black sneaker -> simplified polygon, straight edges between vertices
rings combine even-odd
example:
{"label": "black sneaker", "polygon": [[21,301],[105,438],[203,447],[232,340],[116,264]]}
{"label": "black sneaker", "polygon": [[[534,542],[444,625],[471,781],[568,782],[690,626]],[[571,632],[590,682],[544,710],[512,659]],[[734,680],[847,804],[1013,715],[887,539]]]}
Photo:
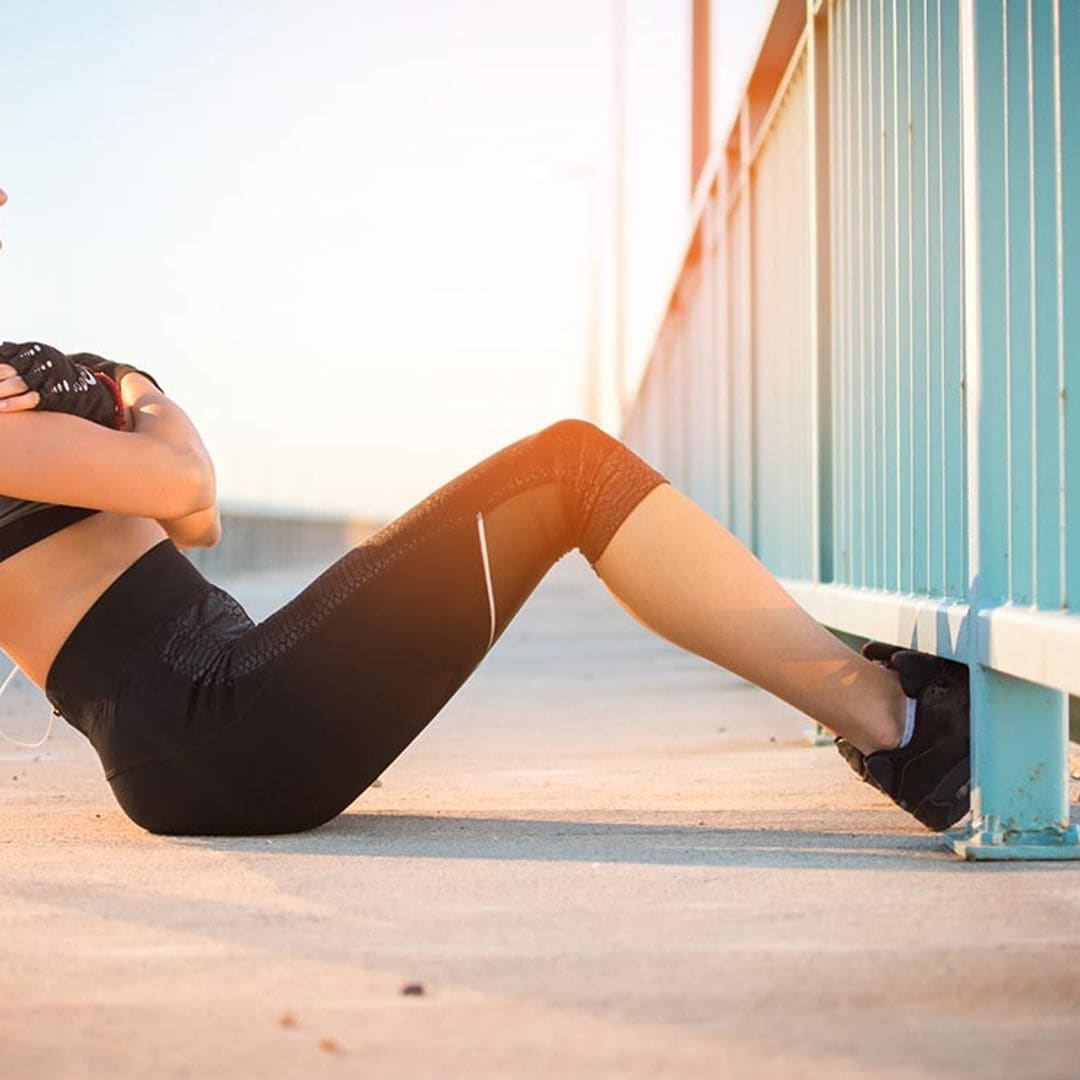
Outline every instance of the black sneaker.
{"label": "black sneaker", "polygon": [[941,832],[961,819],[970,809],[970,710],[967,666],[939,657],[878,642],[868,642],[862,649],[863,655],[898,673],[904,693],[917,701],[913,736],[903,749],[885,750],[864,755],[841,736],[834,739],[838,750],[859,777],[885,793],[930,829]]}

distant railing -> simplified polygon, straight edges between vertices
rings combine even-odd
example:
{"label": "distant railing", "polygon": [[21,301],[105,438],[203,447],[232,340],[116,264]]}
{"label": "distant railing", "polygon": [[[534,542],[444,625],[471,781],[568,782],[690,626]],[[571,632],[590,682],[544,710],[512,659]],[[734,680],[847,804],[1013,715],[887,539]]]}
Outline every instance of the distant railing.
{"label": "distant railing", "polygon": [[241,573],[281,569],[300,564],[330,564],[375,529],[374,524],[359,519],[293,510],[270,510],[226,508],[222,512],[222,539],[215,548],[191,550],[186,555],[210,578]]}
{"label": "distant railing", "polygon": [[779,0],[729,136],[716,147],[696,192],[684,257],[624,434],[632,444],[743,539],[817,618],[838,630],[936,652],[971,664],[973,705],[973,818],[953,846],[969,858],[1080,857],[1080,836],[1069,822],[1067,694],[1080,694],[1080,62],[1080,4],[1055,0]]}

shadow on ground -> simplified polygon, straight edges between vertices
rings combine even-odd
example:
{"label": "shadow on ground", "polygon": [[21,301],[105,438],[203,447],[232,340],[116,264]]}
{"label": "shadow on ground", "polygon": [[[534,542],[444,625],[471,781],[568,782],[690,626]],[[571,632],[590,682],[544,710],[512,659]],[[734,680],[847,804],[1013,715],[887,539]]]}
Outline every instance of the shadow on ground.
{"label": "shadow on ground", "polygon": [[[173,842],[230,851],[265,852],[269,842],[278,854],[339,857],[524,860],[681,866],[768,867],[861,871],[868,867],[948,873],[1002,873],[1011,869],[1007,864],[965,864],[946,852],[941,836],[851,830],[851,814],[816,811],[814,819],[833,828],[799,828],[768,821],[762,814],[752,814],[753,824],[740,827],[681,824],[656,825],[589,821],[405,814],[344,814],[313,832],[269,837],[173,837]],[[1080,871],[1080,864],[1026,864],[1030,871]],[[862,812],[861,825],[873,812]]]}

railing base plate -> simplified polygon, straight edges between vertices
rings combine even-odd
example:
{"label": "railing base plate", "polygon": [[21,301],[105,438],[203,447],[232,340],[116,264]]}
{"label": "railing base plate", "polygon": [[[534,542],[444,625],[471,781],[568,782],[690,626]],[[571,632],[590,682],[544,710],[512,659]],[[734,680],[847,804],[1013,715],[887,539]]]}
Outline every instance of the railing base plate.
{"label": "railing base plate", "polygon": [[1072,824],[1066,830],[1040,830],[1009,832],[978,832],[968,828],[946,833],[944,838],[947,848],[968,861],[997,861],[1080,860],[1080,828]]}

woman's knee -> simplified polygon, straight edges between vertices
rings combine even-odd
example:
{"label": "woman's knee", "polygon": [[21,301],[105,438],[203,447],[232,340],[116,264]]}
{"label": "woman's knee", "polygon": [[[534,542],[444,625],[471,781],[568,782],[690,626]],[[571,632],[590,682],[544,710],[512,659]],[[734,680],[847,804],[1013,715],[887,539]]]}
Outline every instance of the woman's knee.
{"label": "woman's knee", "polygon": [[591,421],[572,417],[561,419],[547,426],[538,433],[537,438],[569,448],[619,445],[617,440],[609,435]]}
{"label": "woman's knee", "polygon": [[542,444],[549,448],[556,462],[556,472],[563,484],[576,545],[590,564],[594,564],[621,523],[646,494],[667,480],[627,446],[589,421],[569,417],[553,423],[539,433]]}
{"label": "woman's knee", "polygon": [[557,477],[572,489],[570,494],[581,496],[587,494],[583,489],[596,475],[600,464],[615,454],[630,454],[628,448],[590,421],[577,418],[563,418],[540,430],[534,437],[540,456]]}

